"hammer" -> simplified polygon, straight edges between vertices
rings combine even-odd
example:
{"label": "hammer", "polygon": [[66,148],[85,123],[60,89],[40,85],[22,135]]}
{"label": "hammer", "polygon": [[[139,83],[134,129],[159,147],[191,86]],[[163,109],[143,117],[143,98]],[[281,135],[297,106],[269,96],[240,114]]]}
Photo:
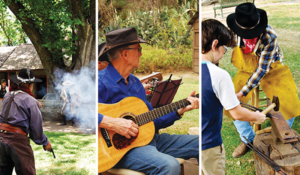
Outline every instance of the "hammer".
{"label": "hammer", "polygon": [[[240,102],[241,106],[253,111],[257,111],[262,112],[263,110],[248,104],[243,102]],[[266,117],[270,118],[277,119],[277,117],[273,117],[269,112],[268,114],[267,112]]]}
{"label": "hammer", "polygon": [[260,113],[266,114],[269,113],[273,108],[275,112],[276,111],[279,111],[279,101],[278,97],[274,95],[273,97],[272,104],[270,105],[265,109]]}
{"label": "hammer", "polygon": [[[262,113],[266,115],[266,117],[277,119],[279,118],[277,118],[272,116],[269,112],[273,110],[274,109],[275,111],[279,111],[279,100],[277,96],[273,96],[272,104],[267,107],[267,108],[262,111],[260,110],[262,109],[259,109],[259,111],[261,111],[261,114]],[[249,122],[252,127],[253,123],[254,122]]]}

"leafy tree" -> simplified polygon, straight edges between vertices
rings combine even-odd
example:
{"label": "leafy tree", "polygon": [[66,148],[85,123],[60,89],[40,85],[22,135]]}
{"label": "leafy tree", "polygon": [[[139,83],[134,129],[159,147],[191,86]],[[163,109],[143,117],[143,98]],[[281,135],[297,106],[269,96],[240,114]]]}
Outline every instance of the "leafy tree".
{"label": "leafy tree", "polygon": [[0,41],[0,45],[11,46],[15,46],[21,43],[26,43],[28,38],[21,28],[22,27],[20,23],[15,17],[15,16],[10,14],[8,10],[3,1],[0,1],[0,37],[2,38]]}
{"label": "leafy tree", "polygon": [[[7,7],[11,10],[22,25],[22,29],[30,39],[36,50],[40,58],[47,76],[52,83],[54,79],[53,71],[57,68],[63,69],[70,72],[72,71],[88,65],[90,61],[95,59],[95,0],[0,0],[4,2]],[[71,64],[67,66],[65,59],[71,60]]]}

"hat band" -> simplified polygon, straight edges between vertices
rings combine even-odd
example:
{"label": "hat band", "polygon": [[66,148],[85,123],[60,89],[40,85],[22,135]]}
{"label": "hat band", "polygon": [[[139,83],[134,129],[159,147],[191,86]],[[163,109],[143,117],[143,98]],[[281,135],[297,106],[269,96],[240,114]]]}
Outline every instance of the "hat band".
{"label": "hat band", "polygon": [[23,83],[29,82],[30,81],[34,81],[35,79],[35,77],[34,77],[31,79],[24,79],[20,77],[17,75],[17,79],[19,80]]}
{"label": "hat band", "polygon": [[139,42],[139,39],[131,41],[128,41],[130,42],[120,43],[115,45],[109,46],[107,44],[105,48],[108,50],[117,46],[124,45],[124,44],[128,44],[132,43]]}
{"label": "hat band", "polygon": [[236,22],[237,26],[243,29],[248,30],[254,29],[256,27],[256,25],[257,27],[260,22],[260,16],[259,16],[257,24],[252,27],[245,27],[239,24],[236,20],[235,18],[235,24]]}

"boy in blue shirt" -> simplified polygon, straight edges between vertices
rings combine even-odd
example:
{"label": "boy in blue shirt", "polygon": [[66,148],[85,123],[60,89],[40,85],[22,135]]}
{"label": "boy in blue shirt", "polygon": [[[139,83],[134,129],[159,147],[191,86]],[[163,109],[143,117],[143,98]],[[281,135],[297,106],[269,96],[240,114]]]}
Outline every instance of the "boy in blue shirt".
{"label": "boy in blue shirt", "polygon": [[234,34],[219,21],[213,19],[209,19],[202,22],[202,53],[201,57],[202,63],[202,134],[202,173],[206,175],[215,174],[213,175],[225,174],[225,152],[221,136],[221,131],[223,115],[223,108],[229,111],[235,119],[243,121],[253,121],[258,124],[262,123],[265,119],[265,115],[258,112],[251,112],[246,109],[241,107],[240,103],[235,94],[235,90],[230,76],[227,72],[216,65],[226,52],[228,47],[235,45]]}

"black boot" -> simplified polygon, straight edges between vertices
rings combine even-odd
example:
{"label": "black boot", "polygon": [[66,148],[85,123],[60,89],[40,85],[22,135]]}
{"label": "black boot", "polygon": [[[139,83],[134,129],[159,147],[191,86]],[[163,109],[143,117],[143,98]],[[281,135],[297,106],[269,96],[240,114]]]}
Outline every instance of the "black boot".
{"label": "black boot", "polygon": [[62,126],[67,124],[66,117],[65,115],[61,116],[63,117],[63,122],[58,126]]}
{"label": "black boot", "polygon": [[72,119],[72,126],[75,127],[76,125],[76,118],[74,116]]}

